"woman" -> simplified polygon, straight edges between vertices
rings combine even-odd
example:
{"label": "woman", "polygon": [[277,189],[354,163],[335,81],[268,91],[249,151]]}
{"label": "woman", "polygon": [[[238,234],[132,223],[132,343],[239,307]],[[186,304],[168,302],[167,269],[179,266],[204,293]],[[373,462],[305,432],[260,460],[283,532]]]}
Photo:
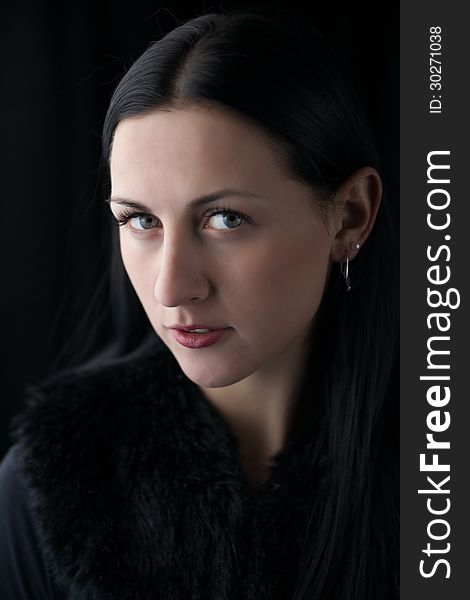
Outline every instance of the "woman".
{"label": "woman", "polygon": [[398,598],[398,429],[397,414],[398,318],[397,245],[372,137],[361,103],[331,50],[318,32],[286,13],[241,12],[206,14],[186,22],[149,47],[122,78],[112,97],[103,128],[103,155],[111,186],[108,202],[123,266],[152,329],[134,353],[120,350],[75,369],[64,370],[30,390],[27,408],[12,422],[12,447],[1,465],[2,506],[2,598],[211,599],[317,599],[354,600]]}

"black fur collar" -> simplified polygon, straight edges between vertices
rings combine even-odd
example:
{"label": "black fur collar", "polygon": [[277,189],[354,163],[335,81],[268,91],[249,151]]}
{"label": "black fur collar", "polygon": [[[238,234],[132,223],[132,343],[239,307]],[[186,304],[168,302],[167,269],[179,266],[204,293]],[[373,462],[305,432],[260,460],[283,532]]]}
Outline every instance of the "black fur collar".
{"label": "black fur collar", "polygon": [[324,453],[317,448],[318,430],[314,425],[294,434],[272,463],[271,476],[254,502],[238,465],[237,445],[222,417],[181,370],[175,358],[165,349],[150,356],[93,371],[85,376],[67,376],[29,389],[27,406],[12,424],[12,440],[18,444],[18,460],[30,491],[31,509],[36,517],[44,551],[58,584],[70,593],[70,597],[117,600],[236,600],[291,599],[298,569],[305,523],[312,508],[320,501],[319,485],[324,469]]}

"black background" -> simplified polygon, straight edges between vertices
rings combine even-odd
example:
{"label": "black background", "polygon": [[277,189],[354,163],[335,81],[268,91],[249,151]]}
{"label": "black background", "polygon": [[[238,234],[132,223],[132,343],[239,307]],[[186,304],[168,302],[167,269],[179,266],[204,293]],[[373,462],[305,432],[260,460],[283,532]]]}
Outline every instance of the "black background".
{"label": "black background", "polygon": [[[101,127],[112,91],[126,70],[151,42],[183,20],[221,6],[228,8],[250,6],[249,2],[195,2],[168,1],[99,2],[86,0],[81,2],[16,2],[2,13],[1,144],[2,183],[1,188],[1,308],[2,321],[1,368],[2,384],[0,450],[2,457],[9,445],[8,422],[23,404],[23,388],[45,374],[51,360],[69,336],[75,322],[86,309],[102,265],[100,258],[105,242],[99,207],[103,201],[99,173]],[[385,179],[397,223],[399,218],[399,3],[303,2],[280,3],[308,20],[331,39],[344,53],[370,114],[382,159]],[[258,5],[275,3],[257,1]]]}

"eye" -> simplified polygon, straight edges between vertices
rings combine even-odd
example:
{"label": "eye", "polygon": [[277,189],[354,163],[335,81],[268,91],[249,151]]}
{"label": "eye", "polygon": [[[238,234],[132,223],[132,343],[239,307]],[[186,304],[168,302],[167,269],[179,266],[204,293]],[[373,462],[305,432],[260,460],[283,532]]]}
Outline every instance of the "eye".
{"label": "eye", "polygon": [[218,207],[213,209],[209,214],[206,223],[212,219],[215,224],[215,229],[219,229],[218,225],[222,225],[221,229],[235,229],[239,227],[244,223],[248,221],[248,217],[242,214],[223,207]]}
{"label": "eye", "polygon": [[154,228],[153,221],[160,221],[155,217],[147,213],[138,212],[132,211],[124,211],[119,217],[115,217],[115,221],[118,226],[125,226],[129,222],[136,221],[136,223],[142,227],[131,225],[131,229],[134,229],[138,231],[145,231]]}
{"label": "eye", "polygon": [[131,228],[139,230],[145,230],[153,228],[153,221],[158,221],[158,219],[149,214],[141,213],[143,214],[136,214],[128,220],[132,221],[131,222],[135,220],[136,223],[142,227],[140,227],[133,225],[132,224]]}

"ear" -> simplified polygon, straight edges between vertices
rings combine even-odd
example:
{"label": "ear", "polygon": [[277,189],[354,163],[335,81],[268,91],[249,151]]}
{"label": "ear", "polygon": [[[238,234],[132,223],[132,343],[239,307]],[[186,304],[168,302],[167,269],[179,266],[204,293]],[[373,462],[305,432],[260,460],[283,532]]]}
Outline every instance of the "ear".
{"label": "ear", "polygon": [[374,224],[382,197],[382,182],[377,170],[372,167],[363,167],[355,172],[346,179],[338,189],[335,198],[335,209],[333,217],[333,233],[330,258],[334,262],[342,262],[347,256],[351,260],[361,250],[356,248],[356,244],[363,246]]}

